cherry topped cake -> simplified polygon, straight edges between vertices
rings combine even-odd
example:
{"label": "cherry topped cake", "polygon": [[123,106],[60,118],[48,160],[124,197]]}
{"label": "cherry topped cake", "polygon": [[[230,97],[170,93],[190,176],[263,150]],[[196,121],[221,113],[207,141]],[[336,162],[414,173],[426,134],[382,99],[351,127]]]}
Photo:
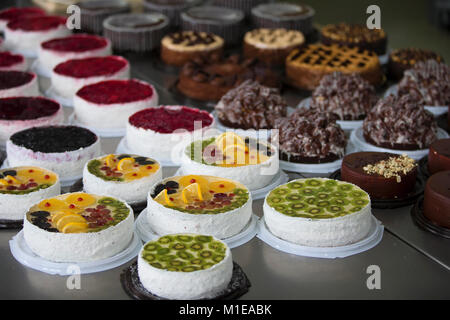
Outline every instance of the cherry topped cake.
{"label": "cherry topped cake", "polygon": [[52,171],[41,168],[28,166],[19,167],[0,169],[0,219],[11,220],[22,220],[29,207],[45,198],[55,196],[60,194],[60,185],[58,175]]}
{"label": "cherry topped cake", "polygon": [[417,164],[415,160],[406,155],[402,155],[380,152],[357,152],[345,156],[342,162],[341,171],[342,180],[355,184],[364,190],[374,199],[388,199],[403,198],[407,196],[415,189],[417,173]]}
{"label": "cherry topped cake", "polygon": [[250,192],[244,185],[236,181],[212,176],[200,175],[187,175],[167,178],[156,184],[150,190],[147,208],[147,219],[153,231],[160,235],[182,232],[209,234],[221,239],[227,238],[235,235],[242,231],[248,223],[252,214],[252,204]]}
{"label": "cherry topped cake", "polygon": [[133,235],[134,219],[133,212],[129,205],[122,201],[112,197],[101,195],[78,192],[76,193],[68,193],[58,196],[45,199],[37,203],[28,210],[24,219],[24,238],[30,249],[37,255],[47,260],[58,262],[83,262],[100,260],[116,255],[128,246]]}
{"label": "cherry topped cake", "polygon": [[20,71],[0,71],[0,98],[13,97],[39,96],[39,92],[38,83],[36,74],[28,72]]}
{"label": "cherry topped cake", "polygon": [[155,108],[147,108],[132,115],[128,121],[126,131],[126,142],[130,152],[141,155],[152,157],[161,161],[173,162],[174,157],[178,160],[179,154],[173,154],[176,145],[185,140],[189,141],[195,135],[205,133],[214,126],[214,118],[210,113],[197,109],[184,106],[160,106]]}
{"label": "cherry topped cake", "polygon": [[111,55],[112,51],[110,41],[105,38],[93,35],[83,34],[76,34],[61,38],[55,38],[42,43],[39,48],[38,54],[38,58],[43,67],[48,70],[52,70],[58,64],[67,60],[74,59],[80,59],[88,57],[101,56],[106,56]]}
{"label": "cherry topped cake", "polygon": [[75,126],[61,126],[50,126],[34,127],[17,132],[11,136],[6,145],[7,157],[9,164],[13,166],[30,165],[37,166],[49,169],[59,174],[61,180],[68,180],[81,177],[85,163],[89,160],[100,155],[100,143],[99,139],[94,133],[87,129]]}
{"label": "cherry topped cake", "polygon": [[430,174],[433,174],[437,172],[442,171],[450,170],[450,138],[445,139],[441,139],[437,140],[430,145],[428,156],[428,169]]}
{"label": "cherry topped cake", "polygon": [[133,203],[146,201],[149,188],[156,182],[162,179],[162,170],[160,164],[155,160],[147,157],[125,154],[110,154],[105,156],[100,157],[90,160],[86,165],[83,172],[83,186],[84,190],[90,193],[104,193],[122,199],[128,203]]}
{"label": "cherry topped cake", "polygon": [[26,71],[27,67],[27,63],[23,55],[19,54],[12,53],[7,51],[3,52],[0,52],[0,70],[3,71]]}
{"label": "cherry topped cake", "polygon": [[21,19],[28,17],[35,16],[41,16],[46,15],[46,12],[42,9],[35,7],[10,7],[8,8],[0,11],[0,31],[4,31],[8,23],[14,20]]}
{"label": "cherry topped cake", "polygon": [[118,56],[107,56],[103,57],[91,57],[80,59],[72,59],[59,64],[52,70],[51,79],[52,86],[58,95],[68,98],[73,98],[77,91],[84,86],[101,81],[114,79],[125,80],[129,78],[130,74],[130,67],[129,63],[125,58]]}

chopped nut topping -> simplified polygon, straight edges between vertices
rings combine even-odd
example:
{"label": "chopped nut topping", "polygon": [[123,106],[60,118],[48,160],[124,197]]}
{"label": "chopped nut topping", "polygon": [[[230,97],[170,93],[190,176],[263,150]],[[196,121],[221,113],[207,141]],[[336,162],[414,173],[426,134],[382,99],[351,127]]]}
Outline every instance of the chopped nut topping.
{"label": "chopped nut topping", "polygon": [[399,157],[390,157],[389,159],[380,161],[372,165],[373,164],[366,165],[363,169],[366,173],[371,174],[378,174],[383,176],[387,178],[395,177],[398,184],[401,182],[401,174],[407,174],[417,166],[415,160],[409,157],[405,153]]}

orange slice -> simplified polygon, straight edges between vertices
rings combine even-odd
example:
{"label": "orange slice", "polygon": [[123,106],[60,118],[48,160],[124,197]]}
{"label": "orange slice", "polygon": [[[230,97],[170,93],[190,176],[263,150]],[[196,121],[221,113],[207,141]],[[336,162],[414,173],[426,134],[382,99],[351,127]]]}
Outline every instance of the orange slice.
{"label": "orange slice", "polygon": [[135,159],[130,157],[128,157],[120,160],[117,165],[117,170],[121,171],[126,170],[127,170],[131,169],[134,163],[135,163]]}
{"label": "orange slice", "polygon": [[7,175],[5,178],[5,180],[9,183],[8,181],[12,181],[12,183],[20,184],[21,182],[16,178],[10,175]]}
{"label": "orange slice", "polygon": [[215,181],[211,183],[210,182],[209,189],[217,193],[224,193],[229,192],[235,189],[237,187],[236,186],[233,182],[223,180],[225,181]]}
{"label": "orange slice", "polygon": [[0,179],[0,183],[1,185],[5,185],[6,186],[10,184],[4,179]]}
{"label": "orange slice", "polygon": [[71,194],[65,198],[65,202],[70,206],[72,204],[77,207],[80,208],[84,208],[96,202],[96,198],[89,194],[80,192],[82,193],[75,193]]}
{"label": "orange slice", "polygon": [[221,150],[225,150],[227,147],[232,146],[240,146],[244,148],[246,147],[244,140],[238,135],[236,133],[232,132],[224,132],[215,139],[215,143]]}
{"label": "orange slice", "polygon": [[196,200],[200,200],[202,202],[203,198],[200,185],[201,184],[195,183],[189,185],[182,190],[182,199],[186,204],[194,202]]}
{"label": "orange slice", "polygon": [[188,175],[181,177],[179,180],[179,184],[183,187],[185,187],[193,183],[198,183],[201,187],[202,189],[206,189],[209,183],[207,179],[201,176],[197,175]]}
{"label": "orange slice", "polygon": [[54,198],[50,198],[52,199],[47,199],[43,200],[38,204],[38,208],[45,211],[53,212],[58,211],[66,207],[67,205],[64,201]]}
{"label": "orange slice", "polygon": [[61,212],[57,212],[53,214],[52,213],[51,219],[52,223],[56,226],[60,219],[67,215],[70,215],[74,213],[63,211],[59,211]]}
{"label": "orange slice", "polygon": [[154,199],[154,200],[163,205],[167,205],[172,206],[174,205],[174,203],[170,198],[167,192],[167,189],[163,189]]}
{"label": "orange slice", "polygon": [[67,223],[61,231],[64,233],[79,233],[86,232],[88,225],[86,222],[69,222],[71,223]]}
{"label": "orange slice", "polygon": [[56,226],[58,230],[62,231],[67,224],[72,223],[84,223],[87,225],[85,218],[78,214],[77,214],[70,213],[63,216],[57,221]]}
{"label": "orange slice", "polygon": [[105,161],[106,165],[112,168],[113,166],[114,168],[115,160],[114,162],[115,158],[115,155],[113,154],[108,154],[110,155],[106,156]]}

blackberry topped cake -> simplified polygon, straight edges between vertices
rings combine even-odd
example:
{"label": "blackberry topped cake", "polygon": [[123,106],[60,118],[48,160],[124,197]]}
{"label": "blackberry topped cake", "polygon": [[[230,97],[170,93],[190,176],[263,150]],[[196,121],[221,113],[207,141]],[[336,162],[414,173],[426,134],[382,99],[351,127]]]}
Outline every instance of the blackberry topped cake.
{"label": "blackberry topped cake", "polygon": [[264,219],[267,227],[273,235],[295,244],[313,247],[334,247],[348,245],[359,241],[368,235],[372,222],[371,203],[369,195],[357,186],[350,183],[323,178],[311,178],[309,179],[297,179],[273,189],[266,197],[263,205]]}
{"label": "blackberry topped cake", "polygon": [[417,62],[429,60],[435,60],[438,62],[442,62],[444,61],[442,57],[436,53],[431,51],[417,48],[403,48],[394,50],[389,54],[388,69],[389,75],[396,80],[400,80],[402,78],[405,71],[412,68]]}
{"label": "blackberry topped cake", "polygon": [[133,235],[134,219],[133,212],[129,205],[122,201],[108,196],[80,192],[76,193],[68,193],[58,196],[45,199],[37,203],[29,209],[24,219],[24,238],[29,248],[37,255],[47,260],[58,262],[84,262],[100,260],[116,255],[128,246]]}
{"label": "blackberry topped cake", "polygon": [[329,112],[337,116],[339,120],[362,120],[375,104],[378,100],[374,87],[367,81],[358,74],[346,74],[338,72],[324,76],[320,82],[319,86],[314,89],[310,106],[322,112]]}
{"label": "blackberry topped cake", "polygon": [[86,163],[83,173],[83,187],[86,192],[93,193],[104,193],[122,199],[128,203],[134,203],[146,201],[149,188],[156,182],[162,179],[162,172],[160,164],[156,160],[149,158],[135,155],[123,154],[111,154],[93,159]]}
{"label": "blackberry topped cake", "polygon": [[255,81],[247,80],[237,87],[232,89],[226,93],[215,107],[217,116],[221,123],[228,127],[246,129],[273,129],[276,119],[287,116],[287,102],[282,98],[278,89],[264,86]]}
{"label": "blackberry topped cake", "polygon": [[221,239],[228,238],[237,234],[243,230],[251,219],[252,211],[252,205],[251,196],[247,187],[236,181],[212,176],[200,175],[187,175],[167,178],[156,184],[150,190],[147,205],[147,220],[153,231],[160,235],[182,232],[201,234],[209,234]]}
{"label": "blackberry topped cake", "polygon": [[363,134],[366,141],[376,146],[390,149],[409,150],[425,149],[437,139],[437,124],[432,114],[428,111],[424,109],[414,96],[410,95],[396,96],[390,95],[379,100],[369,113],[363,123]]}
{"label": "blackberry topped cake", "polygon": [[36,16],[41,16],[46,15],[46,12],[42,9],[35,7],[10,7],[0,11],[0,31],[4,31],[8,23],[14,20],[23,19],[27,17]]}
{"label": "blackberry topped cake", "polygon": [[13,97],[39,96],[39,90],[38,86],[37,75],[33,73],[21,71],[0,71],[0,98]]}
{"label": "blackberry topped cake", "polygon": [[0,70],[3,71],[26,71],[27,67],[27,64],[25,59],[23,55],[19,54],[15,54],[7,51],[3,52],[0,52]]}
{"label": "blackberry topped cake", "polygon": [[423,215],[437,225],[445,228],[450,229],[450,172],[448,169],[447,171],[443,171],[433,174],[427,181],[425,188],[423,204]]}
{"label": "blackberry topped cake", "polygon": [[403,198],[407,196],[415,189],[417,173],[417,163],[411,158],[406,155],[378,152],[357,152],[345,156],[342,162],[341,171],[341,176],[342,180],[355,184],[367,192],[372,199],[386,199]]}
{"label": "blackberry topped cake", "polygon": [[440,139],[433,142],[430,146],[428,156],[428,169],[430,174],[433,174],[437,172],[443,171],[450,170],[450,138],[445,139]]}

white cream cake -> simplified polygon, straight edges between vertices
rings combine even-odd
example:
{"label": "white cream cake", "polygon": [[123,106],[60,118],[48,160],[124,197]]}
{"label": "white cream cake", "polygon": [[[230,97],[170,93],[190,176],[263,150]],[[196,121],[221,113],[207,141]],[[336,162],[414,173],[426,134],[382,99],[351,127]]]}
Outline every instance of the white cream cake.
{"label": "white cream cake", "polygon": [[0,71],[0,98],[13,97],[40,96],[39,88],[36,74],[28,72],[18,71]]}

